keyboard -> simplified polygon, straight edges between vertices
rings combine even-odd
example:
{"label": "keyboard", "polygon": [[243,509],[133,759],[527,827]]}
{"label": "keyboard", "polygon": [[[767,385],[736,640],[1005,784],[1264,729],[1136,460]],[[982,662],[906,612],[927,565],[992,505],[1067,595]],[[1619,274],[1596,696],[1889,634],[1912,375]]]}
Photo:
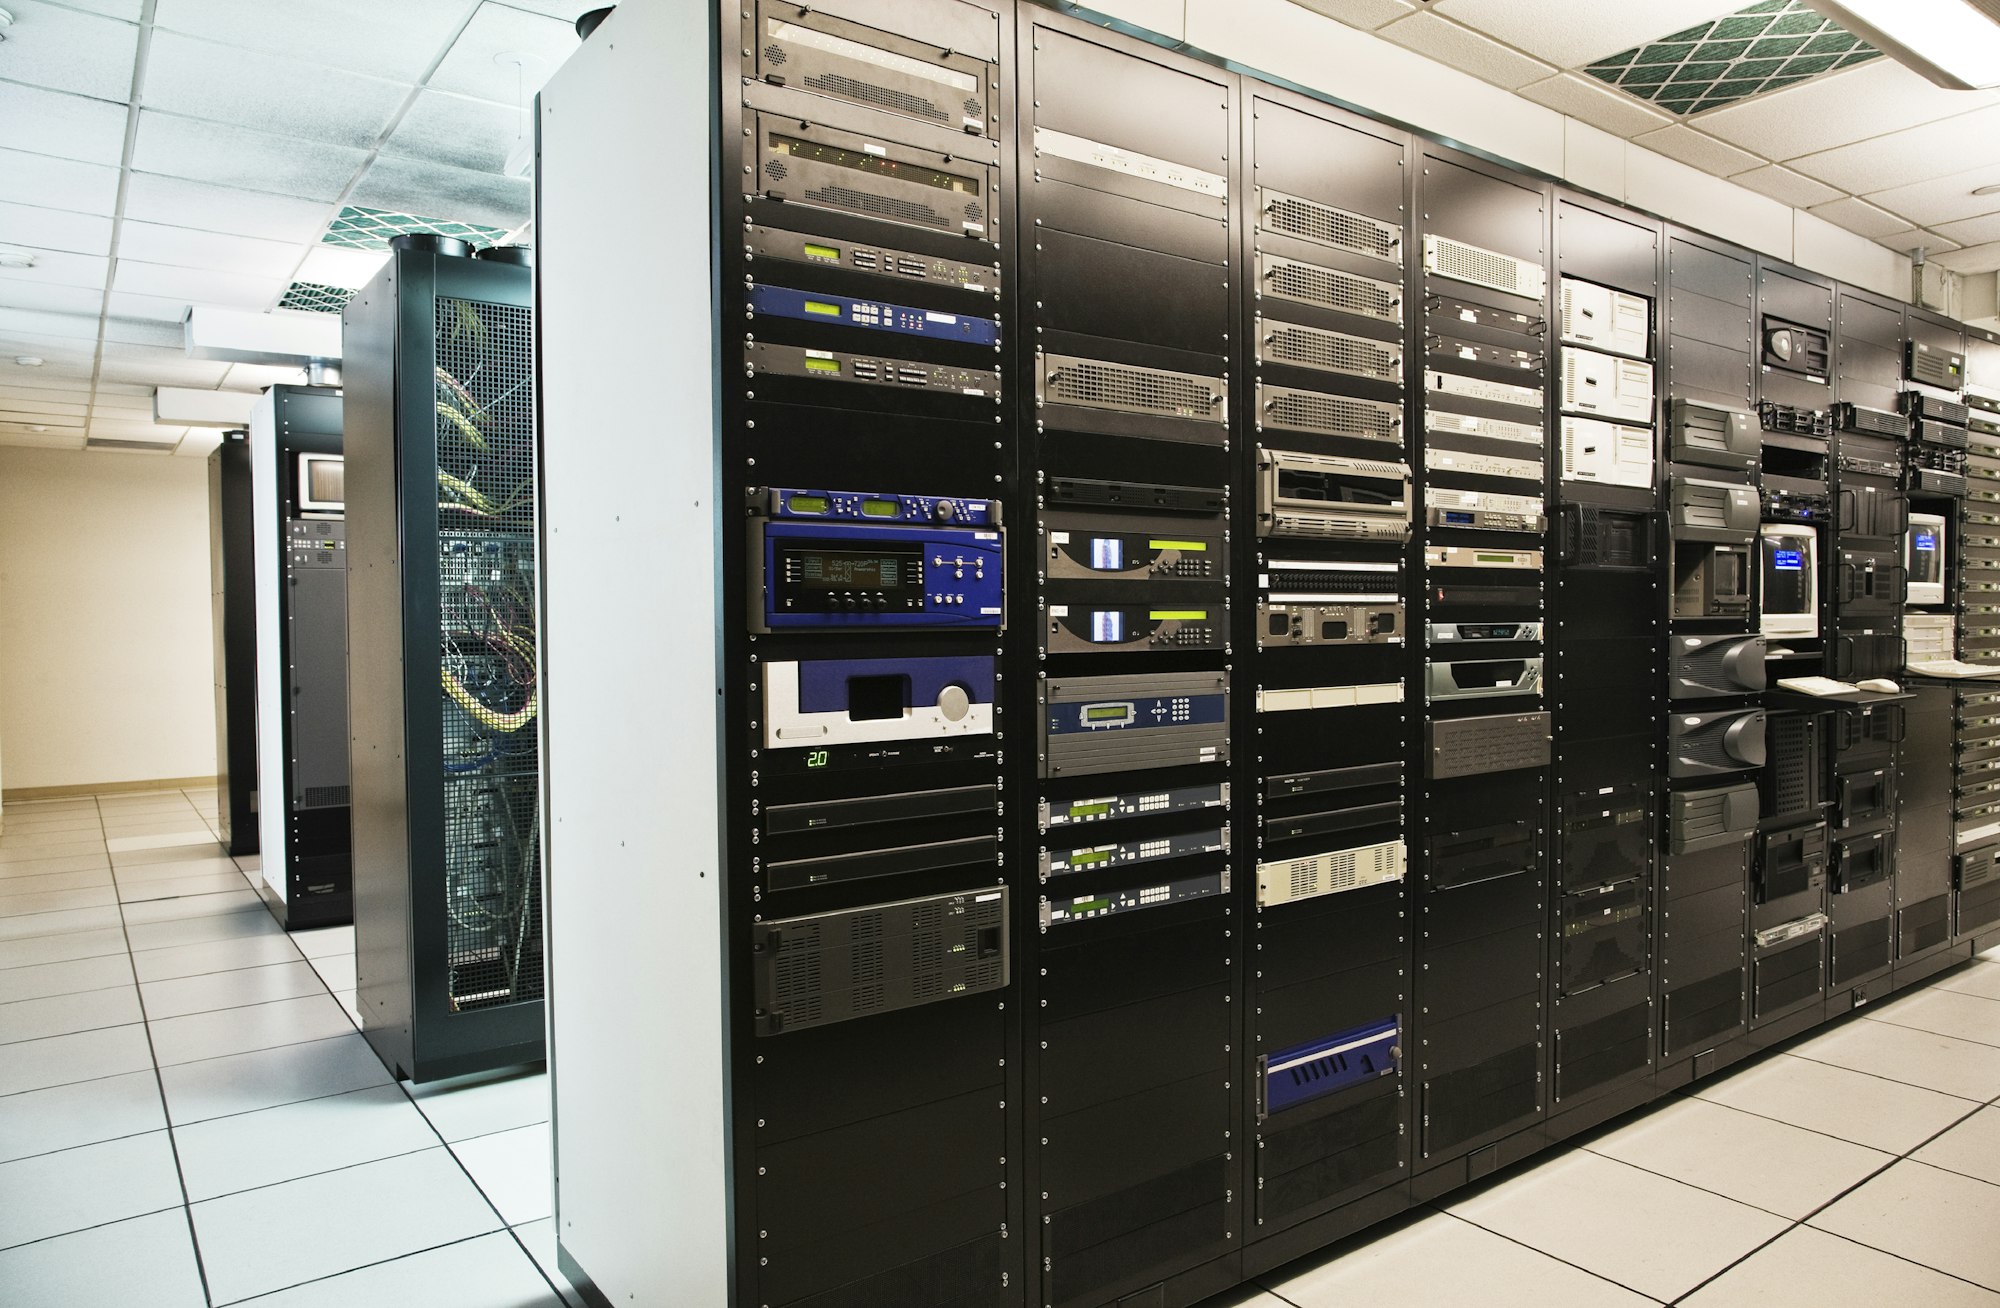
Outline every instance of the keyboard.
{"label": "keyboard", "polygon": [[1905,665],[1908,670],[1922,675],[1950,679],[1973,679],[1993,677],[2000,677],[2000,665],[1980,665],[1965,662],[1955,659],[1909,661]]}
{"label": "keyboard", "polygon": [[1825,677],[1780,678],[1776,684],[1780,687],[1804,694],[1819,697],[1860,693],[1858,686]]}

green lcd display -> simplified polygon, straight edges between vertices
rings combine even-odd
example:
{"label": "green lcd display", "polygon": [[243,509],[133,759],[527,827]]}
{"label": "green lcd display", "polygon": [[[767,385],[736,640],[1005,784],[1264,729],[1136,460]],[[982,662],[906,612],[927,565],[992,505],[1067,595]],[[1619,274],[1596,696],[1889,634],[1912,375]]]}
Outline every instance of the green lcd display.
{"label": "green lcd display", "polygon": [[1068,812],[1072,818],[1091,818],[1107,813],[1111,810],[1111,804],[1102,802],[1086,804],[1073,804]]}
{"label": "green lcd display", "polygon": [[842,309],[837,305],[830,303],[806,300],[803,307],[807,313],[817,315],[838,317],[842,315]]}
{"label": "green lcd display", "polygon": [[804,252],[809,258],[832,262],[838,262],[841,257],[841,252],[838,248],[819,244],[806,243],[804,247]]}
{"label": "green lcd display", "polygon": [[862,516],[881,518],[892,518],[898,516],[901,508],[897,501],[882,499],[872,499],[862,502]]}
{"label": "green lcd display", "polygon": [[795,495],[787,499],[787,510],[794,513],[823,514],[829,510],[830,502],[825,496]]}
{"label": "green lcd display", "polygon": [[1095,851],[1076,851],[1070,857],[1070,865],[1074,868],[1081,868],[1108,861],[1111,855],[1109,851],[1097,850]]}
{"label": "green lcd display", "polygon": [[805,367],[808,372],[837,375],[843,370],[840,361],[832,359],[813,358],[809,357],[805,361]]}
{"label": "green lcd display", "polygon": [[1090,706],[1084,710],[1084,721],[1089,722],[1112,721],[1126,719],[1129,710],[1124,705],[1111,705],[1107,706]]}

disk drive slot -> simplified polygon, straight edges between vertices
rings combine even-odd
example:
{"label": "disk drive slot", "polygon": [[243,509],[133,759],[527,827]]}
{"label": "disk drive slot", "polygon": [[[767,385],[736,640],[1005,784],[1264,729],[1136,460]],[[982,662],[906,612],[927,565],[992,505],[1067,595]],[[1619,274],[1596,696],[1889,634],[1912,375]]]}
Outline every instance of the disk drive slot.
{"label": "disk drive slot", "polygon": [[1909,423],[1903,415],[1890,411],[1875,409],[1843,401],[1833,406],[1833,422],[1842,431],[1875,435],[1898,440],[1907,434]]}
{"label": "disk drive slot", "polygon": [[1431,526],[1537,534],[1547,526],[1541,497],[1459,490],[1432,486],[1426,492],[1427,520]]}
{"label": "disk drive slot", "polygon": [[1762,322],[1761,362],[1763,366],[1820,379],[1828,377],[1830,357],[1830,337],[1825,331],[1803,326],[1766,315]]}
{"label": "disk drive slot", "polygon": [[1402,702],[1405,697],[1402,682],[1286,688],[1259,688],[1256,697],[1256,712],[1271,713],[1350,708]]}
{"label": "disk drive slot", "polygon": [[1650,351],[1651,301],[1644,297],[1567,277],[1561,279],[1559,317],[1562,341],[1582,345],[1618,355],[1645,357]]}
{"label": "disk drive slot", "polygon": [[1096,604],[1051,603],[1045,606],[1044,647],[1048,653],[1091,653],[1221,649],[1226,642],[1226,604],[1211,608],[1127,606]]}
{"label": "disk drive slot", "polygon": [[1547,272],[1537,264],[1441,236],[1427,235],[1423,239],[1424,270],[1429,274],[1536,300],[1541,299],[1547,290]]}
{"label": "disk drive slot", "polygon": [[1539,411],[1543,406],[1544,392],[1541,387],[1496,382],[1454,373],[1427,370],[1424,374],[1424,384],[1427,392],[1453,398],[1513,406]]}
{"label": "disk drive slot", "polygon": [[1545,464],[1539,459],[1505,457],[1427,446],[1424,454],[1426,466],[1433,472],[1453,473],[1527,482],[1539,486],[1544,480]]}
{"label": "disk drive slot", "polygon": [[1046,778],[1223,762],[1228,761],[1228,676],[1220,673],[1175,673],[1146,677],[1113,676],[1048,679],[1041,687],[1040,775]]}
{"label": "disk drive slot", "polygon": [[855,827],[957,816],[984,815],[999,819],[1000,798],[997,786],[980,785],[936,790],[812,802],[769,805],[764,810],[764,829],[774,835],[840,830]]}
{"label": "disk drive slot", "polygon": [[1547,320],[1539,314],[1515,309],[1502,309],[1443,294],[1432,294],[1425,297],[1426,320],[1433,323],[1451,322],[1482,329],[1543,338],[1547,330]]}
{"label": "disk drive slot", "polygon": [[1552,737],[1551,716],[1548,712],[1433,721],[1426,724],[1429,778],[1444,779],[1544,767],[1550,762]]}
{"label": "disk drive slot", "polygon": [[1433,646],[1441,646],[1520,641],[1541,641],[1543,637],[1543,623],[1534,621],[1524,622],[1487,622],[1427,623],[1427,643]]}
{"label": "disk drive slot", "polygon": [[902,225],[974,236],[997,242],[1000,234],[999,206],[992,200],[998,188],[998,169],[958,155],[948,155],[815,124],[758,113],[746,136],[754,171],[745,180],[767,199],[845,212]]}
{"label": "disk drive slot", "polygon": [[752,930],[752,966],[756,1032],[761,1037],[1006,987],[1010,969],[1008,893],[1004,886],[976,892],[937,895],[758,924]]}
{"label": "disk drive slot", "polygon": [[746,299],[752,314],[892,334],[984,346],[999,345],[999,324],[993,319],[918,308],[822,292],[808,292],[752,282]]}
{"label": "disk drive slot", "polygon": [[865,244],[755,224],[746,230],[745,253],[753,261],[760,258],[863,273],[889,280],[918,282],[990,295],[998,292],[998,265],[929,255],[884,245]]}
{"label": "disk drive slot", "polygon": [[972,628],[999,630],[1004,620],[1004,539],[999,527],[958,529],[902,524],[758,519],[752,525],[750,571],[757,616],[751,629],[761,632],[795,629]]}
{"label": "disk drive slot", "polygon": [[999,850],[998,837],[986,836],[908,846],[766,863],[765,878],[771,891],[783,891],[887,876],[946,870],[959,867],[995,866]]}
{"label": "disk drive slot", "polygon": [[1395,840],[1303,857],[1260,862],[1257,868],[1257,902],[1260,909],[1403,880],[1406,872],[1406,848],[1403,841]]}
{"label": "disk drive slot", "polygon": [[1257,389],[1257,420],[1259,429],[1276,428],[1359,440],[1401,445],[1403,420],[1401,405],[1259,383]]}
{"label": "disk drive slot", "polygon": [[1562,350],[1562,377],[1561,408],[1633,423],[1651,423],[1654,407],[1654,375],[1651,363],[1620,358],[1567,345]]}
{"label": "disk drive slot", "polygon": [[1257,257],[1258,285],[1261,295],[1399,325],[1404,322],[1402,290],[1398,283],[1377,280],[1260,251]]}
{"label": "disk drive slot", "polygon": [[1756,532],[1761,515],[1762,501],[1755,487],[1743,484],[1675,476],[1669,486],[1670,528],[1675,540],[1708,541],[1733,544],[1747,543]]}
{"label": "disk drive slot", "polygon": [[1259,535],[1300,536],[1342,539],[1401,541],[1407,537],[1410,525],[1409,491],[1410,471],[1406,464],[1258,448]]}
{"label": "disk drive slot", "polygon": [[1541,849],[1534,823],[1528,820],[1514,820],[1462,830],[1440,832],[1431,839],[1429,862],[1429,882],[1435,889],[1451,889],[1525,873],[1532,875],[1539,870]]}
{"label": "disk drive slot", "polygon": [[1069,507],[1094,507],[1208,515],[1224,514],[1228,506],[1228,493],[1222,489],[1135,482],[1111,481],[1051,475],[1047,480],[1045,492],[1050,505]]}
{"label": "disk drive slot", "polygon": [[1487,660],[1428,663],[1426,667],[1426,701],[1430,702],[1516,695],[1541,695],[1543,659],[1537,656],[1519,659]]}
{"label": "disk drive slot", "polygon": [[1039,406],[1055,405],[1213,426],[1214,432],[1197,435],[1177,435],[1167,428],[1150,433],[1165,439],[1181,439],[1220,444],[1226,439],[1228,392],[1227,379],[1055,354],[1038,355],[1037,398]]}
{"label": "disk drive slot", "polygon": [[1650,489],[1654,478],[1654,443],[1652,429],[1564,415],[1560,421],[1562,448],[1562,476],[1564,480]]}
{"label": "disk drive slot", "polygon": [[1388,382],[1401,389],[1403,360],[1400,348],[1394,343],[1259,316],[1254,325],[1259,362],[1283,364],[1338,375]]}
{"label": "disk drive slot", "polygon": [[1425,418],[1426,432],[1480,437],[1542,447],[1545,441],[1545,430],[1540,424],[1478,417],[1427,408]]}
{"label": "disk drive slot", "polygon": [[1230,874],[1226,868],[1217,872],[1153,884],[1137,888],[1061,898],[1044,898],[1041,903],[1040,922],[1042,929],[1081,921],[1222,895],[1230,890]]}
{"label": "disk drive slot", "polygon": [[1212,830],[1053,851],[1043,851],[1040,857],[1041,880],[1187,856],[1228,852],[1230,846],[1229,827],[1225,825]]}
{"label": "disk drive slot", "polygon": [[1393,1017],[1258,1057],[1258,1120],[1400,1072],[1402,1063],[1400,1021]]}
{"label": "disk drive slot", "polygon": [[1755,784],[1745,783],[1706,791],[1675,791],[1669,797],[1669,847],[1672,853],[1685,853],[1740,843],[1756,830],[1759,812],[1759,795]]}
{"label": "disk drive slot", "polygon": [[1267,779],[1264,790],[1267,798],[1274,799],[1357,790],[1375,786],[1400,786],[1405,778],[1402,764],[1391,762],[1273,776]]}
{"label": "disk drive slot", "polygon": [[787,85],[913,118],[942,128],[977,135],[994,135],[998,120],[988,103],[989,88],[997,81],[997,65],[965,51],[873,28],[795,4],[759,0],[754,21],[746,12],[742,45],[755,52],[755,77],[779,85]]}
{"label": "disk drive slot", "polygon": [[996,398],[1001,394],[999,369],[974,369],[835,350],[814,349],[752,341],[746,344],[745,363],[747,375],[793,377],[812,381],[898,387],[982,398]]}
{"label": "disk drive slot", "polygon": [[1355,605],[1268,602],[1258,605],[1259,644],[1264,647],[1403,642],[1404,606],[1401,602]]}
{"label": "disk drive slot", "polygon": [[1394,603],[1399,598],[1402,582],[1401,564],[1389,562],[1334,561],[1330,562],[1294,559],[1271,559],[1258,579],[1271,601],[1300,602]]}
{"label": "disk drive slot", "polygon": [[1257,224],[1264,230],[1390,262],[1400,267],[1404,259],[1401,227],[1354,212],[1261,187],[1256,190]]}
{"label": "disk drive slot", "polygon": [[992,734],[996,659],[971,657],[773,661],[764,666],[765,748],[813,748],[856,743]]}

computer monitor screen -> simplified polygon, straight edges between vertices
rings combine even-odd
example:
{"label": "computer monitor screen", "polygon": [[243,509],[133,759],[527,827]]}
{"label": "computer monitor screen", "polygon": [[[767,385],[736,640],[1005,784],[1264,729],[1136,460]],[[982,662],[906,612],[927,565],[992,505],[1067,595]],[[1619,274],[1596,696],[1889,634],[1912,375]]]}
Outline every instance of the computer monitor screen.
{"label": "computer monitor screen", "polygon": [[1940,515],[1914,513],[1909,516],[1909,531],[1906,539],[1905,564],[1908,585],[1907,602],[1912,605],[1932,605],[1945,603],[1947,527],[1945,518]]}
{"label": "computer monitor screen", "polygon": [[344,461],[341,455],[321,454],[300,454],[299,459],[298,505],[302,511],[325,511],[338,512],[344,510]]}
{"label": "computer monitor screen", "polygon": [[1817,533],[1780,524],[1768,524],[1762,529],[1759,574],[1763,610],[1762,631],[1767,635],[1816,636],[1818,632],[1816,579],[1817,563]]}

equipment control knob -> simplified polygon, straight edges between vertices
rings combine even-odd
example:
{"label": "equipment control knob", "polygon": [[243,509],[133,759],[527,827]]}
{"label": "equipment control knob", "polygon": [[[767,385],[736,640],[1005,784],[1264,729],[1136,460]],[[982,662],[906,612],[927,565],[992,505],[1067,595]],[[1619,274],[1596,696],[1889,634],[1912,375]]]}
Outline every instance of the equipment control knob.
{"label": "equipment control knob", "polygon": [[940,520],[949,520],[954,517],[956,509],[954,502],[948,499],[940,499],[935,503],[934,512]]}
{"label": "equipment control knob", "polygon": [[937,701],[937,708],[947,721],[956,722],[963,720],[970,711],[970,697],[965,688],[950,684],[940,692]]}

